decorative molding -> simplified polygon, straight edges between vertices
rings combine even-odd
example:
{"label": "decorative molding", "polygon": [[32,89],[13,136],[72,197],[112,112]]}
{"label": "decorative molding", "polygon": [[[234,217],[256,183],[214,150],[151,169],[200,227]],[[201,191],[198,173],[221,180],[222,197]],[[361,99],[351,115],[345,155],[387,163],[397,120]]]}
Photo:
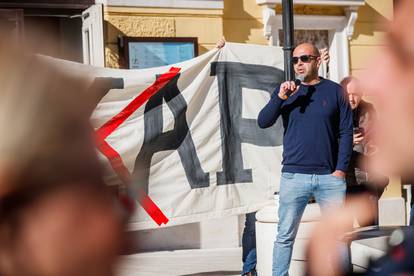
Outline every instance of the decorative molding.
{"label": "decorative molding", "polygon": [[100,3],[106,6],[117,6],[140,7],[150,7],[173,8],[181,8],[202,9],[224,9],[224,0],[150,0],[152,1],[144,0],[95,0],[96,3]]}
{"label": "decorative molding", "polygon": [[[308,15],[295,15],[294,18],[294,25],[295,29],[302,29],[307,30],[305,29],[316,30],[340,30],[344,28],[346,20],[346,17],[342,16],[330,16]],[[269,21],[272,23],[272,28],[282,29],[282,15],[275,15],[274,19]]]}
{"label": "decorative molding", "polygon": [[345,28],[346,28],[346,33],[348,40],[351,40],[354,33],[354,27],[358,17],[358,12],[357,14],[358,8],[359,7],[352,6],[345,8],[345,9],[347,20],[347,24]]}
{"label": "decorative molding", "polygon": [[[365,4],[365,0],[294,0],[294,5],[317,5],[336,6],[362,6]],[[281,4],[283,0],[256,0],[257,5],[272,5]]]}
{"label": "decorative molding", "polygon": [[[358,16],[357,12],[359,7],[365,4],[365,0],[294,0],[294,5],[310,5],[333,6],[343,7],[345,12],[345,16],[339,15],[294,15],[294,25],[295,29],[308,30],[328,30],[331,43],[329,51],[331,56],[330,69],[330,78],[335,81],[339,82],[344,77],[349,76],[349,41],[352,37],[354,32],[354,26]],[[276,14],[275,5],[281,4],[282,0],[256,0],[256,3],[262,7],[264,35],[269,41],[269,45],[274,45],[279,46],[279,32],[282,28],[282,15]]]}
{"label": "decorative molding", "polygon": [[[333,25],[335,29],[346,28],[346,32],[348,39],[352,38],[354,31],[354,26],[358,16],[357,12],[359,7],[360,6],[365,4],[365,0],[332,1],[326,0],[296,0],[294,4],[325,5],[345,6],[346,23],[343,16],[306,15],[294,15],[294,24],[297,29],[327,29],[327,25],[331,30]],[[263,27],[264,35],[269,42],[276,31],[271,28],[281,28],[282,24],[282,15],[277,15],[275,10],[276,4],[280,4],[282,0],[256,0],[256,3],[262,7]],[[273,40],[277,42],[277,38],[273,37]]]}
{"label": "decorative molding", "polygon": [[276,13],[275,9],[275,5],[264,5],[262,11],[263,22],[263,26],[264,36],[269,40],[272,35],[272,25],[271,20],[275,17]]}
{"label": "decorative molding", "polygon": [[136,16],[108,16],[106,20],[109,23],[107,27],[107,31],[108,35],[107,40],[112,43],[116,43],[118,35],[121,35],[135,37],[176,37],[176,32],[174,19],[170,18],[159,18]]}
{"label": "decorative molding", "polygon": [[[344,7],[338,6],[333,6],[307,5],[294,5],[293,8],[294,15],[314,15],[335,16],[344,16],[345,14]],[[276,5],[276,13],[278,14],[282,14],[282,5],[278,4],[280,5]]]}

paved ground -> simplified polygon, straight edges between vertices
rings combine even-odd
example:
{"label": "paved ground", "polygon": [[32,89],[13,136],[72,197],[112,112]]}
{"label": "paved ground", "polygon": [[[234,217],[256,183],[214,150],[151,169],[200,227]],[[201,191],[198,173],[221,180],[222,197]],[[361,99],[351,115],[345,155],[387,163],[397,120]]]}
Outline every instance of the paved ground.
{"label": "paved ground", "polygon": [[241,248],[231,248],[229,249],[220,249],[186,250],[166,251],[136,254],[125,256],[120,263],[118,270],[118,276],[207,276],[236,276],[241,274]]}
{"label": "paved ground", "polygon": [[[237,276],[241,274],[241,248],[229,248],[227,249],[206,249],[186,250],[162,251],[129,255],[123,257],[118,268],[117,276]],[[370,258],[377,258],[385,254],[388,238],[395,227],[368,227],[357,230],[357,237],[352,243],[351,247],[352,253],[352,261],[354,268],[360,270],[368,266]]]}

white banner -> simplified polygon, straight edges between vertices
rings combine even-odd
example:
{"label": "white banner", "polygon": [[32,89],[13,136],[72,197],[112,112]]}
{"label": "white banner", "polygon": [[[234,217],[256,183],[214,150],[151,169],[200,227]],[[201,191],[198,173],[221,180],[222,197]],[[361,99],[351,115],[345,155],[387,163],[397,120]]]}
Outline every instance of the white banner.
{"label": "white banner", "polygon": [[[91,120],[102,143],[98,146],[102,160],[107,164],[107,180],[109,184],[119,184],[122,180],[131,181],[135,192],[139,190],[148,195],[139,202],[153,204],[169,220],[166,225],[176,225],[255,211],[271,202],[273,193],[278,190],[281,165],[281,147],[283,131],[280,120],[271,128],[263,130],[257,126],[257,115],[269,99],[277,84],[283,81],[283,51],[278,47],[226,43],[225,48],[213,50],[189,61],[164,67],[136,70],[96,68],[69,62],[55,61],[73,74],[91,75],[95,83],[105,94],[94,111]],[[135,230],[159,227],[149,214],[151,210],[145,210],[140,206],[132,217],[131,225]]]}

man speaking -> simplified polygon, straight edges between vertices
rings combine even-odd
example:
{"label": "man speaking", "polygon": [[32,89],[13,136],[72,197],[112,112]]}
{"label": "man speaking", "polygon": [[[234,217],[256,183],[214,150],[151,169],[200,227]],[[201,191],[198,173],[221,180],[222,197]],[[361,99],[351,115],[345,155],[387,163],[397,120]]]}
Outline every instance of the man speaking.
{"label": "man speaking", "polygon": [[343,204],[346,189],[345,174],[348,167],[352,149],[353,135],[352,112],[339,84],[318,76],[318,71],[321,61],[318,49],[313,44],[305,43],[297,46],[293,53],[294,71],[302,81],[299,86],[292,81],[287,81],[278,86],[267,105],[259,112],[258,123],[261,128],[266,128],[272,126],[281,114],[283,120],[284,132],[282,171],[280,187],[280,193],[278,234],[274,245],[273,258],[273,276],[286,276],[288,273],[294,241],[303,212],[312,194],[323,210]]}

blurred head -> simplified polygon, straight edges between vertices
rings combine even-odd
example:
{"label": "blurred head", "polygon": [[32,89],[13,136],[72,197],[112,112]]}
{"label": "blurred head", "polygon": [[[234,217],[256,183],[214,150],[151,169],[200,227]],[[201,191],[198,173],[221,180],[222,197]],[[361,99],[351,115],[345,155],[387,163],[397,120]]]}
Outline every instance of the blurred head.
{"label": "blurred head", "polygon": [[91,130],[88,121],[91,111],[92,93],[87,89],[88,81],[79,79],[74,79],[49,66],[46,62],[34,56],[24,56],[23,51],[12,52],[12,47],[0,44],[0,146],[0,275],[111,275],[113,263],[117,256],[122,242],[123,222],[119,208],[103,183],[100,166],[95,153]]}
{"label": "blurred head", "polygon": [[346,77],[340,83],[349,101],[352,110],[356,109],[359,105],[362,99],[363,94],[362,93],[357,79],[353,77]]}
{"label": "blurred head", "polygon": [[374,95],[379,116],[379,123],[376,129],[376,140],[380,148],[379,157],[376,164],[384,171],[404,175],[414,171],[414,125],[413,121],[414,115],[414,27],[414,18],[412,12],[414,9],[414,1],[407,1],[400,1],[395,12],[395,20],[391,22],[386,41],[386,46],[376,56],[371,59],[373,61],[370,65],[363,78],[363,90]]}
{"label": "blurred head", "polygon": [[304,77],[304,81],[307,82],[314,80],[318,78],[318,70],[321,63],[320,54],[318,49],[312,44],[308,43],[304,43],[299,45],[294,49],[293,54],[294,70],[296,74]]}

